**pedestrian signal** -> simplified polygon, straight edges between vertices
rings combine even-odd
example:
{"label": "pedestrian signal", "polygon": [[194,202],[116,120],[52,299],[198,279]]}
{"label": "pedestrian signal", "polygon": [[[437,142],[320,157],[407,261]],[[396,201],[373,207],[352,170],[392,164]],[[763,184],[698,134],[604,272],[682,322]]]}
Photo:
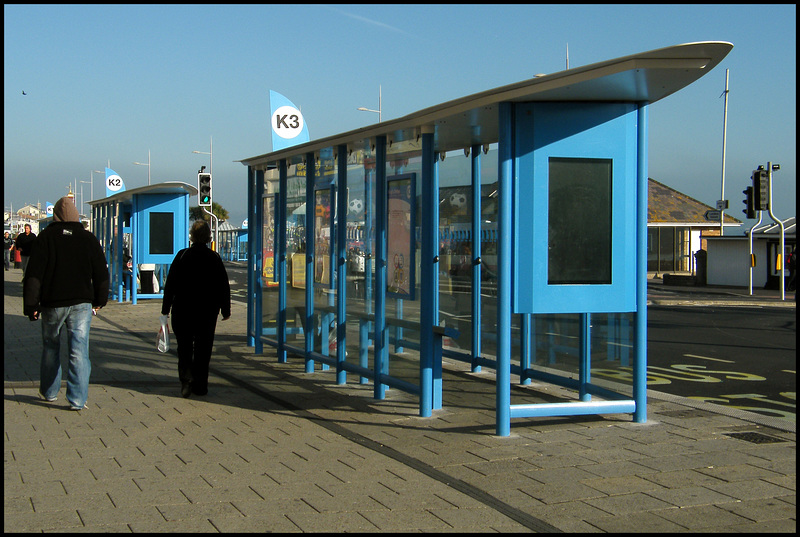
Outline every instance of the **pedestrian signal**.
{"label": "pedestrian signal", "polygon": [[203,207],[212,207],[212,190],[211,186],[212,176],[208,173],[198,173],[198,193],[199,205]]}

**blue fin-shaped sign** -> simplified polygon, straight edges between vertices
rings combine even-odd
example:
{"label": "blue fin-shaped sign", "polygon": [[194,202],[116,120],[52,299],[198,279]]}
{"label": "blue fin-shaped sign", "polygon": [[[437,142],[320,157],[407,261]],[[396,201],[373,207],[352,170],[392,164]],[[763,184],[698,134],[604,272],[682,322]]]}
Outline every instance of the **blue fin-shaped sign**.
{"label": "blue fin-shaped sign", "polygon": [[270,89],[270,102],[271,114],[270,118],[272,138],[272,152],[277,151],[292,146],[310,141],[307,126],[299,109],[289,100],[284,96]]}
{"label": "blue fin-shaped sign", "polygon": [[122,192],[126,190],[124,182],[120,176],[114,171],[106,166],[105,170],[106,178],[106,192],[107,198],[115,194]]}

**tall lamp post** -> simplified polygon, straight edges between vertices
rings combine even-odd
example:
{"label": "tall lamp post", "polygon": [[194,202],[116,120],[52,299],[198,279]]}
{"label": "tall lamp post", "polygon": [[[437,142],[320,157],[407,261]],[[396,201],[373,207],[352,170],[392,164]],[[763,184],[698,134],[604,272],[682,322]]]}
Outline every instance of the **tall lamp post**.
{"label": "tall lamp post", "polygon": [[140,165],[147,166],[148,168],[148,185],[152,184],[151,183],[150,166],[150,150],[148,150],[148,163],[133,162],[134,165]]}
{"label": "tall lamp post", "polygon": [[[96,173],[105,173],[98,170],[90,170],[90,201],[93,201],[93,194],[94,190],[93,185],[93,174]],[[90,224],[90,230],[94,231],[93,230],[93,219],[91,214],[89,218]]]}
{"label": "tall lamp post", "polygon": [[85,200],[83,192],[83,184],[90,184],[91,186],[91,182],[83,181],[79,181],[80,185],[81,201],[81,213],[85,215],[84,211],[85,207]]}
{"label": "tall lamp post", "polygon": [[379,84],[379,103],[378,110],[375,110],[364,107],[360,107],[356,110],[362,111],[366,111],[371,112],[378,113],[379,117],[379,123],[381,122],[382,116],[381,90],[381,87]]}
{"label": "tall lamp post", "polygon": [[91,169],[90,174],[91,188],[90,186],[91,192],[90,197],[90,201],[93,201],[93,191],[94,193],[93,184],[93,174],[95,173],[99,173],[103,174],[104,172],[97,170],[92,170]]}
{"label": "tall lamp post", "polygon": [[196,150],[191,152],[197,154],[205,154],[210,156],[210,161],[209,172],[212,176],[213,178],[213,138],[211,138],[210,141],[210,152],[196,151]]}

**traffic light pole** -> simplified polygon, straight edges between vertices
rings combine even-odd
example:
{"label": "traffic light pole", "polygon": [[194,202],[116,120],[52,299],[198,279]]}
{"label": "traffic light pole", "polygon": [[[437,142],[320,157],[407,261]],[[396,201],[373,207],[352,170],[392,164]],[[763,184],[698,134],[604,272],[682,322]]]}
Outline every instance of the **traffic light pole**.
{"label": "traffic light pole", "polygon": [[758,220],[750,229],[748,234],[749,244],[749,295],[753,295],[753,269],[755,265],[753,254],[753,231],[756,227],[760,225],[762,220],[762,211],[758,210]]}
{"label": "traffic light pole", "polygon": [[769,197],[769,201],[767,207],[770,216],[775,223],[779,225],[780,229],[780,249],[776,257],[776,261],[780,264],[780,278],[779,285],[781,293],[781,301],[785,300],[785,268],[786,264],[783,259],[785,252],[785,230],[783,222],[775,216],[772,210],[772,175],[773,170],[779,170],[781,166],[777,165],[773,168],[772,162],[768,162],[767,169],[767,174]]}
{"label": "traffic light pole", "polygon": [[213,213],[204,207],[203,208],[204,212],[210,215],[213,221],[213,233],[214,241],[212,245],[212,250],[217,251],[218,245],[218,230],[219,226],[218,219]]}

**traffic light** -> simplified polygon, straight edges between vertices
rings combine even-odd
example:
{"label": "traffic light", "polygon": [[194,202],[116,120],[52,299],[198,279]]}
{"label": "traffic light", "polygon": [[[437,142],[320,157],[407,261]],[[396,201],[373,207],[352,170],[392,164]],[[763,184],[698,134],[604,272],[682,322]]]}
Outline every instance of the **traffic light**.
{"label": "traffic light", "polygon": [[742,201],[744,202],[747,208],[743,211],[748,219],[755,219],[755,210],[754,205],[753,194],[754,188],[751,186],[746,188],[743,192],[746,196],[746,199]]}
{"label": "traffic light", "polygon": [[766,170],[761,169],[753,171],[753,204],[755,210],[764,210],[768,209],[769,195],[768,172]]}
{"label": "traffic light", "polygon": [[211,186],[212,178],[211,174],[207,173],[198,173],[198,193],[199,205],[203,207],[212,207],[212,190]]}

